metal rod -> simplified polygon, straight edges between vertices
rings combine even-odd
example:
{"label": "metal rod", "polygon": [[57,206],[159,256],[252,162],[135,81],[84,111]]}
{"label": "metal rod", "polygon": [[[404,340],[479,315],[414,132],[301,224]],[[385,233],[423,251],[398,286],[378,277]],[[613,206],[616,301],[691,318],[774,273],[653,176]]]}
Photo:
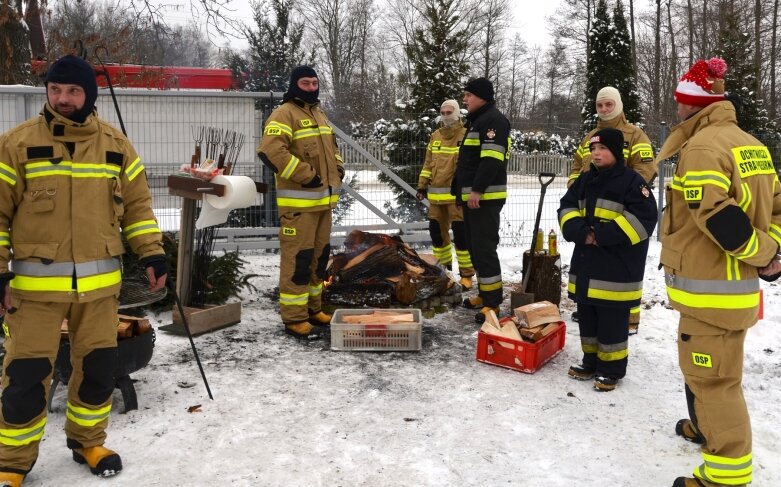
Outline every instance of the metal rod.
{"label": "metal rod", "polygon": [[196,361],[209,397],[212,401],[214,399],[211,391],[194,342],[184,310],[178,295],[171,283],[172,281],[168,278],[167,283],[169,289],[172,293],[181,317],[183,325],[187,335]]}

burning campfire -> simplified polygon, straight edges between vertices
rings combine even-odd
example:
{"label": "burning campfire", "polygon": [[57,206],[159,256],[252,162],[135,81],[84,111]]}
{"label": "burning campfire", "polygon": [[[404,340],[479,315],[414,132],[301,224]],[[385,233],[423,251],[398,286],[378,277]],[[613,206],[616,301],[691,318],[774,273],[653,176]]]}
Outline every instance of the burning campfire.
{"label": "burning campfire", "polygon": [[397,236],[369,233],[356,230],[349,234],[345,241],[346,252],[333,256],[327,272],[324,298],[327,303],[334,305],[388,307],[395,302],[407,305],[448,293],[453,289],[455,283],[444,269],[428,263]]}

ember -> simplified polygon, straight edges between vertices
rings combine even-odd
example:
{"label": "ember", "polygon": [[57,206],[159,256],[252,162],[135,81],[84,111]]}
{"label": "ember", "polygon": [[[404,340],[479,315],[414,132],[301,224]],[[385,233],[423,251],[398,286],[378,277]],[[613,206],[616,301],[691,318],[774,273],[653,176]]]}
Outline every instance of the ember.
{"label": "ember", "polygon": [[404,304],[410,304],[446,293],[451,289],[454,283],[445,270],[440,267],[427,263],[408,245],[402,241],[400,237],[368,233],[356,230],[349,234],[345,241],[346,252],[333,256],[326,279],[329,283],[324,292],[324,299],[330,304],[353,305],[365,305],[373,307],[389,307],[394,301]]}

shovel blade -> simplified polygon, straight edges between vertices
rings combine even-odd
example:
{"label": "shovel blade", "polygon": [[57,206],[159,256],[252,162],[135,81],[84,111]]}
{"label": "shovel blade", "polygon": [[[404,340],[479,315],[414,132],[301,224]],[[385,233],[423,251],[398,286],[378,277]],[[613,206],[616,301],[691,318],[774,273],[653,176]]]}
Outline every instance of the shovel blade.
{"label": "shovel blade", "polygon": [[510,297],[511,309],[515,309],[521,306],[527,305],[535,302],[535,297],[534,293],[530,293],[517,291],[511,291]]}

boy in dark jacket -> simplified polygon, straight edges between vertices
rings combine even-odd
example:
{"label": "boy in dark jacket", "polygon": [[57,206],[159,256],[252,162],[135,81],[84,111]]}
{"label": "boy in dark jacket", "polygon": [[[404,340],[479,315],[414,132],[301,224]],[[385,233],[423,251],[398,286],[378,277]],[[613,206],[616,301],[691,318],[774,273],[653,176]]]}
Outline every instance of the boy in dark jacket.
{"label": "boy in dark jacket", "polygon": [[607,128],[596,132],[590,141],[592,160],[590,170],[577,179],[561,200],[558,215],[564,238],[576,243],[570,267],[568,289],[569,297],[577,303],[583,360],[581,364],[570,367],[568,374],[576,380],[594,380],[594,387],[601,391],[611,391],[625,375],[628,358],[628,330],[626,325],[630,309],[640,303],[649,236],[657,223],[657,208],[655,200],[645,180],[636,172],[626,166],[623,154],[624,141],[622,133],[615,129]]}

